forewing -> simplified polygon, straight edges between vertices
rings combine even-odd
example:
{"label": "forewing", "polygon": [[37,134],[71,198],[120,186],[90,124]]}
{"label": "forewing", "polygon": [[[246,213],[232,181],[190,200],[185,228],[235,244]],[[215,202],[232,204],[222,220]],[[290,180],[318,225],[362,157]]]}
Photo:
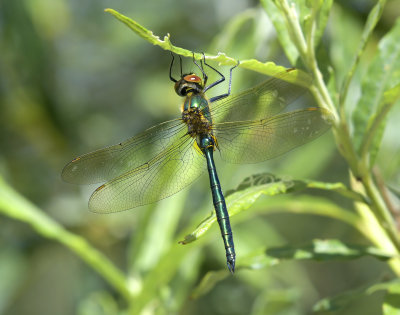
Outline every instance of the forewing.
{"label": "forewing", "polygon": [[196,147],[195,140],[187,135],[178,139],[167,148],[148,162],[114,179],[99,187],[92,195],[89,202],[89,209],[98,213],[107,213],[121,211],[151,203],[170,196],[176,193],[191,183],[204,171],[206,164],[205,160],[200,151]]}
{"label": "forewing", "polygon": [[321,108],[306,108],[308,109],[298,110],[277,115],[270,118],[254,121],[231,122],[218,124],[214,125],[214,133],[216,137],[221,157],[226,161],[232,163],[256,163],[273,158],[304,144],[318,137],[330,128],[330,124],[331,118],[329,112]]}
{"label": "forewing", "polygon": [[164,150],[177,139],[183,136],[187,131],[187,127],[180,119],[176,119],[159,124],[119,144],[104,148],[81,156],[75,159],[65,166],[62,172],[62,178],[67,182],[77,184],[88,184],[104,182],[110,180],[135,168],[143,164]]}
{"label": "forewing", "polygon": [[297,71],[290,68],[290,70],[280,73],[274,77],[254,87],[237,94],[212,103],[210,105],[213,120],[215,123],[264,119],[281,112],[292,102],[308,90],[301,86],[286,82],[285,77],[290,75],[290,72]]}

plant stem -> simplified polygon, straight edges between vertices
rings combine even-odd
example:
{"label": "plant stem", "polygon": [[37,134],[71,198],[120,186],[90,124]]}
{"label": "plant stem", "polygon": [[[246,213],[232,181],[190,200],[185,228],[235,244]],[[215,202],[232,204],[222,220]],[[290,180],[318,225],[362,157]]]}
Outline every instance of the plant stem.
{"label": "plant stem", "polygon": [[49,217],[40,209],[27,200],[6,183],[0,175],[0,212],[10,217],[27,223],[40,234],[47,238],[56,240],[69,248],[78,255],[81,259],[85,261],[118,291],[128,301],[132,298],[124,275],[121,271],[117,269],[109,259],[90,245],[85,239],[66,230],[60,225]]}
{"label": "plant stem", "polygon": [[367,194],[370,197],[378,216],[382,217],[383,221],[382,223],[383,227],[387,232],[394,245],[397,249],[398,252],[400,252],[400,243],[397,230],[392,216],[385,203],[383,199],[375,185],[372,179],[369,171],[365,173],[362,179],[363,184]]}
{"label": "plant stem", "polygon": [[[379,228],[385,233],[392,243],[392,248],[400,253],[400,243],[398,234],[393,219],[371,177],[367,161],[367,159],[360,159],[355,150],[344,113],[343,104],[343,94],[339,113],[334,105],[320,71],[315,54],[314,39],[316,25],[314,19],[306,42],[300,23],[298,15],[295,10],[295,7],[291,7],[286,0],[282,0],[279,4],[281,9],[284,14],[289,32],[297,48],[302,61],[311,73],[314,79],[313,84],[310,89],[320,107],[328,109],[333,114],[333,131],[338,149],[347,162],[352,173],[359,180],[363,187],[366,194],[371,202],[371,206],[366,209],[374,217],[362,215],[368,226],[368,219],[378,223],[372,225],[374,229]],[[353,62],[351,73],[346,80],[351,80],[352,76],[359,61],[359,54]],[[391,263],[392,269],[400,276],[400,261]],[[361,48],[365,47],[367,38],[369,37],[371,30],[368,30],[365,40],[361,43]],[[387,238],[381,238],[377,239],[371,234],[370,239],[376,242],[382,241]],[[346,95],[349,82],[344,83],[344,96]],[[363,146],[368,148],[369,144],[368,142]],[[380,246],[385,247],[385,244],[377,244]]]}

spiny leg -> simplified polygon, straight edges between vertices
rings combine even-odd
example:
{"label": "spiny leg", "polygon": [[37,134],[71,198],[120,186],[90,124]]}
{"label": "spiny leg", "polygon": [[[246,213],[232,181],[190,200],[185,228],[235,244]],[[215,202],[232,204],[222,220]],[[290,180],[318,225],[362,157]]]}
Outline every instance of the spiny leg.
{"label": "spiny leg", "polygon": [[[210,98],[210,102],[213,102],[224,98],[230,95],[231,91],[232,77],[232,72],[240,63],[240,61],[238,61],[237,64],[230,69],[230,76],[229,81],[228,92],[224,94]],[[221,75],[221,77],[220,79],[210,85],[206,87],[205,86],[204,92],[209,89],[221,83],[225,80],[225,76],[222,75],[222,73],[221,73],[210,65],[206,63],[205,58],[204,60],[204,64],[206,65],[217,72],[217,73]]]}
{"label": "spiny leg", "polygon": [[[208,77],[204,70],[202,61],[200,59],[200,66],[195,59],[195,55],[193,51],[193,61],[195,65],[199,68],[202,73],[203,77],[203,83],[205,87],[208,79]],[[204,52],[203,55],[204,57]]]}
{"label": "spiny leg", "polygon": [[178,81],[172,77],[172,70],[174,62],[174,60],[175,58],[173,53],[171,51],[171,55],[172,59],[170,65],[169,73],[169,77],[171,81],[176,83]]}
{"label": "spiny leg", "polygon": [[[169,75],[171,81],[176,83],[177,81],[176,79],[172,77],[172,71],[174,60],[175,58],[173,53],[171,52],[172,59],[171,62],[170,66]],[[182,78],[182,58],[179,54],[180,64],[180,75]]]}

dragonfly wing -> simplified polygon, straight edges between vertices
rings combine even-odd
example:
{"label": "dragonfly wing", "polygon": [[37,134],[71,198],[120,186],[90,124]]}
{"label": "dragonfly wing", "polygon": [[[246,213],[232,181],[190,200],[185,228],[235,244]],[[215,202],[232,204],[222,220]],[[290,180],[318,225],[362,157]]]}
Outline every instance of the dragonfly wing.
{"label": "dragonfly wing", "polygon": [[308,90],[304,87],[290,83],[284,80],[286,76],[293,75],[294,69],[289,69],[258,85],[233,96],[225,98],[219,101],[210,104],[213,121],[216,123],[224,122],[243,121],[262,119],[279,113],[283,110],[292,102]]}
{"label": "dragonfly wing", "polygon": [[216,137],[221,156],[225,161],[233,163],[255,163],[267,160],[278,156],[310,141],[318,137],[330,128],[330,116],[329,112],[321,108],[307,108],[277,115],[270,118],[256,121],[231,122],[218,124],[214,126],[214,133]]}
{"label": "dragonfly wing", "polygon": [[178,138],[183,136],[187,131],[187,127],[180,119],[176,119],[159,124],[121,143],[98,150],[81,156],[75,159],[65,166],[62,172],[62,178],[67,182],[75,184],[89,184],[98,183],[110,180],[143,164],[164,150],[172,142]]}
{"label": "dragonfly wing", "polygon": [[185,136],[178,139],[163,151],[148,162],[106,183],[98,188],[92,195],[89,202],[89,207],[93,212],[102,213],[108,213],[121,211],[147,204],[152,203],[175,194],[194,181],[205,170],[205,161],[203,156],[199,150],[195,148],[195,140],[189,136]]}

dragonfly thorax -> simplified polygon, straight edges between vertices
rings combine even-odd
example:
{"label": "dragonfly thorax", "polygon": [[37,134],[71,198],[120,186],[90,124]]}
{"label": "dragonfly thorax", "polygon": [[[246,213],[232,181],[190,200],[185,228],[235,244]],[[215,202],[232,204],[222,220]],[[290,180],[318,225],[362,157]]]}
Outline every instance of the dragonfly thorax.
{"label": "dragonfly thorax", "polygon": [[186,124],[188,128],[188,134],[193,137],[195,138],[200,135],[207,135],[211,133],[211,125],[210,121],[206,118],[202,111],[198,108],[189,108],[189,109],[182,112],[182,119]]}
{"label": "dragonfly thorax", "polygon": [[190,93],[197,94],[201,93],[203,91],[204,87],[202,79],[198,76],[194,74],[185,74],[187,75],[182,75],[182,77],[180,80],[176,81],[174,88],[175,88],[175,92],[180,96],[186,96]]}

